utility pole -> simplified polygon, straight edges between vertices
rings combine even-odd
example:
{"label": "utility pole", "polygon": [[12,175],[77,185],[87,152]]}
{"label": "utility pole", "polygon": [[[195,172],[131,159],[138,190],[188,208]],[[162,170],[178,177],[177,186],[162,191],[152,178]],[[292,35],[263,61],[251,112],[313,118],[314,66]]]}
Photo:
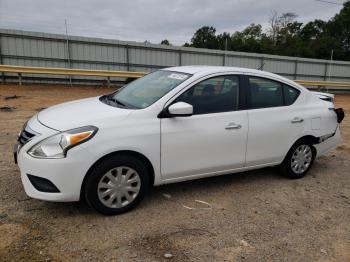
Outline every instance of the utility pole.
{"label": "utility pole", "polygon": [[225,39],[225,48],[223,60],[223,66],[227,65],[226,64],[226,60],[227,46],[227,36]]}
{"label": "utility pole", "polygon": [[331,77],[331,73],[332,69],[333,57],[334,51],[332,48],[331,53],[331,57],[329,66],[328,75],[328,81],[330,81]]}
{"label": "utility pole", "polygon": [[[1,43],[1,39],[2,35],[0,33],[0,64],[3,64],[2,51]],[[1,74],[2,82],[4,85],[5,81],[5,73],[3,72]]]}
{"label": "utility pole", "polygon": [[[71,60],[70,56],[69,43],[68,32],[67,25],[67,21],[65,18],[65,24],[66,40],[66,51],[67,55],[68,67],[71,68]],[[71,88],[72,86],[72,78],[73,77],[69,76],[69,81]]]}

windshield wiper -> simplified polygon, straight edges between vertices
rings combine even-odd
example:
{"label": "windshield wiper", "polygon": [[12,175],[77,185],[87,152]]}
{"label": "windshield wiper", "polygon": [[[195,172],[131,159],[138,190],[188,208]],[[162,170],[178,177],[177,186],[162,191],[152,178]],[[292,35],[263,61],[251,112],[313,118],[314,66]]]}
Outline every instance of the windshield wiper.
{"label": "windshield wiper", "polygon": [[114,103],[123,107],[126,107],[126,105],[117,99],[116,98],[112,98],[114,97],[109,95],[105,97],[106,100],[114,102]]}
{"label": "windshield wiper", "polygon": [[113,94],[108,94],[110,95],[104,95],[100,97],[100,101],[101,101],[107,104],[112,106],[117,107],[128,109],[141,109],[138,107],[134,106],[127,103],[122,102],[116,98],[113,97]]}
{"label": "windshield wiper", "polygon": [[126,105],[118,100],[118,99],[115,98],[111,98],[111,100],[120,105],[124,107],[126,107]]}

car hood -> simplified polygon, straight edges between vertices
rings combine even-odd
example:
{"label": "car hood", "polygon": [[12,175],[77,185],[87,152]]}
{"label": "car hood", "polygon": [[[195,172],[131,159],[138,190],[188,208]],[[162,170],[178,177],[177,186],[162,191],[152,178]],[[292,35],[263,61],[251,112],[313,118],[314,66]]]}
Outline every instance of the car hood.
{"label": "car hood", "polygon": [[98,127],[102,124],[109,120],[115,122],[125,118],[132,112],[132,110],[119,108],[104,104],[99,99],[99,97],[90,98],[72,101],[50,107],[39,112],[37,117],[40,122],[44,125],[51,128],[59,131],[63,131],[87,125],[94,125]]}

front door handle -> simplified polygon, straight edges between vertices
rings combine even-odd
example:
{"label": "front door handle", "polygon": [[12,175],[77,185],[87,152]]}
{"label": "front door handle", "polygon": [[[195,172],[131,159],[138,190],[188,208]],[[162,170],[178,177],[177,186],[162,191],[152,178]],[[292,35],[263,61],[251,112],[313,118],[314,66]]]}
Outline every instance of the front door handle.
{"label": "front door handle", "polygon": [[296,117],[292,119],[291,122],[292,123],[300,123],[304,121],[304,119],[299,117]]}
{"label": "front door handle", "polygon": [[227,130],[236,129],[240,129],[242,126],[238,124],[234,123],[232,123],[228,124],[225,128]]}

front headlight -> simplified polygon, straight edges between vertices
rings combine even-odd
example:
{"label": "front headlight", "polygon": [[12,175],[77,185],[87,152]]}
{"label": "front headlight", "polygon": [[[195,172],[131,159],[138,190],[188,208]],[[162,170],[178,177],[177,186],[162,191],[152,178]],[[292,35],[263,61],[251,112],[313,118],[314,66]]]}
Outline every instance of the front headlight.
{"label": "front headlight", "polygon": [[29,149],[27,153],[33,157],[38,158],[65,158],[67,151],[73,147],[85,142],[92,138],[97,132],[98,128],[93,126],[85,126],[87,127],[82,127],[70,130],[54,135],[43,140],[38,143]]}

